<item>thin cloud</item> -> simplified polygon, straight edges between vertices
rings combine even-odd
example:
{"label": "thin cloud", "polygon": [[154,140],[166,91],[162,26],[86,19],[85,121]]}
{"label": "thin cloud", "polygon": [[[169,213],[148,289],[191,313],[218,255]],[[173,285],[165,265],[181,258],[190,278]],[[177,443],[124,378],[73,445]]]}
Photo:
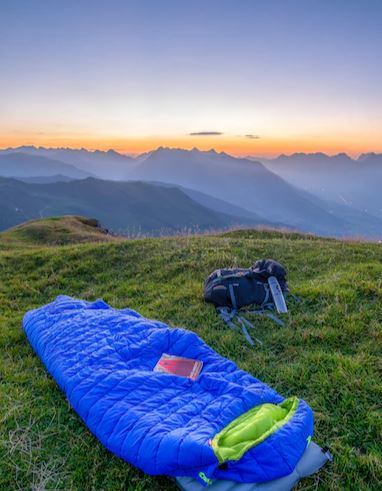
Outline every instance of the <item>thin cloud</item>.
{"label": "thin cloud", "polygon": [[244,135],[245,138],[250,139],[260,139],[260,136],[259,135],[251,134],[248,134]]}
{"label": "thin cloud", "polygon": [[198,132],[195,132],[189,133],[189,136],[218,136],[223,135],[223,132],[215,131],[202,131]]}

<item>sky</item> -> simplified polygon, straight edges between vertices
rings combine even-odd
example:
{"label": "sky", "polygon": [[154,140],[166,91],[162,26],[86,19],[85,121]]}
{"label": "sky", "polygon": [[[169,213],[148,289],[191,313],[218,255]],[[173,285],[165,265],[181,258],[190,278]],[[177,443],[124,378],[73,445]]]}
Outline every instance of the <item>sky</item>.
{"label": "sky", "polygon": [[273,155],[298,151],[357,154],[370,151],[382,152],[382,0],[365,0],[104,0],[0,0],[0,148],[25,144],[111,149],[129,153],[139,153],[161,146],[208,149],[212,148],[238,155]]}

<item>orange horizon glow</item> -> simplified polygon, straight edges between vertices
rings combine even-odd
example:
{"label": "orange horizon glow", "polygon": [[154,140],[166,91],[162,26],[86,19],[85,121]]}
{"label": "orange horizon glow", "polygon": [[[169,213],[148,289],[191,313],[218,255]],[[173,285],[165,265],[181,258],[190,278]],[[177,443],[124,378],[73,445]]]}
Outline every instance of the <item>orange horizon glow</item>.
{"label": "orange horizon glow", "polygon": [[296,152],[357,155],[369,152],[382,153],[382,65],[378,62],[382,57],[381,2],[346,2],[346,9],[334,2],[303,2],[293,7],[287,2],[225,2],[225,6],[217,9],[213,2],[197,1],[201,8],[186,2],[174,2],[174,8],[164,8],[161,2],[132,2],[96,2],[90,10],[83,2],[76,2],[75,12],[63,2],[27,2],[31,8],[19,8],[16,2],[5,2],[6,8],[0,8],[2,22],[0,58],[3,69],[0,79],[0,149],[25,145],[113,150],[128,154],[139,154],[161,147],[223,151],[231,155],[269,157]]}
{"label": "orange horizon glow", "polygon": [[155,149],[159,147],[180,148],[188,150],[195,148],[206,151],[212,148],[219,152],[224,152],[238,156],[254,155],[268,157],[299,152],[310,153],[321,152],[331,155],[344,152],[351,156],[357,156],[362,153],[374,152],[382,154],[382,139],[371,135],[362,139],[345,137],[339,138],[318,137],[282,138],[261,137],[257,139],[250,139],[243,136],[230,136],[226,135],[216,136],[161,136],[129,137],[125,138],[117,137],[104,137],[97,135],[66,135],[59,136],[55,134],[51,136],[45,134],[23,134],[0,136],[0,149],[29,145],[55,148],[64,147],[75,149],[85,148],[90,151],[99,150],[105,151],[111,149],[124,154],[141,154]]}

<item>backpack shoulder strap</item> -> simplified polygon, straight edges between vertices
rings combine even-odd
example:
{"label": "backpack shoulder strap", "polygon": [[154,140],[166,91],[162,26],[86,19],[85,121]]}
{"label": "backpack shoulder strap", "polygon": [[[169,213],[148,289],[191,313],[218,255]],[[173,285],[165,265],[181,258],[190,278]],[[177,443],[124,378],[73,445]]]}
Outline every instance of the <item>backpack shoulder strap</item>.
{"label": "backpack shoulder strap", "polygon": [[219,316],[225,324],[229,327],[235,331],[237,327],[232,320],[233,320],[236,315],[237,311],[234,309],[230,309],[227,307],[217,307],[216,310]]}
{"label": "backpack shoulder strap", "polygon": [[[252,328],[254,328],[254,325],[244,317],[239,315],[237,315],[238,322],[240,323],[242,330],[243,333],[249,344],[253,346],[255,344],[250,335],[247,329],[247,327]],[[263,342],[257,338],[255,338],[255,341],[262,346]]]}
{"label": "backpack shoulder strap", "polygon": [[232,305],[234,310],[237,310],[237,304],[235,295],[234,290],[233,284],[231,283],[227,286],[229,286],[229,291]]}
{"label": "backpack shoulder strap", "polygon": [[[244,317],[239,315],[237,309],[230,309],[227,307],[219,307],[216,309],[219,316],[226,325],[233,330],[237,330],[240,324],[240,326],[244,336],[250,345],[254,347],[255,343],[249,333],[247,328],[254,328],[254,325]],[[255,341],[261,345],[263,344],[262,341],[255,337]],[[238,324],[235,323],[236,320]]]}
{"label": "backpack shoulder strap", "polygon": [[246,310],[245,313],[250,314],[264,315],[273,320],[276,324],[280,326],[284,326],[285,322],[278,317],[272,312],[269,310],[272,310],[273,306],[273,304],[266,304],[261,308],[254,310]]}

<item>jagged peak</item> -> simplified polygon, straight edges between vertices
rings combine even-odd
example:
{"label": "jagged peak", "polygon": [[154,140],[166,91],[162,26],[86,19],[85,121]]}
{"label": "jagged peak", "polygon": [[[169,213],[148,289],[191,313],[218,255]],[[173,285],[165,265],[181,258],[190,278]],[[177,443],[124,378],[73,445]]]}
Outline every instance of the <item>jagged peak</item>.
{"label": "jagged peak", "polygon": [[368,153],[363,153],[358,156],[357,161],[359,161],[360,162],[369,158],[374,158],[380,156],[382,157],[382,155],[381,153],[373,152],[366,152]]}

